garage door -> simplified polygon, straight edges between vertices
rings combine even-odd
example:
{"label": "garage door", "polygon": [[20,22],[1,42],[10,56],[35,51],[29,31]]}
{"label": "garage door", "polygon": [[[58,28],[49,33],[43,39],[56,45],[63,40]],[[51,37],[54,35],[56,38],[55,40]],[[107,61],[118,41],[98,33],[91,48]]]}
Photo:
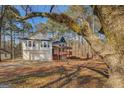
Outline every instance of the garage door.
{"label": "garage door", "polygon": [[44,61],[48,61],[48,57],[46,53],[44,54],[32,54],[31,59],[32,60],[37,60]]}

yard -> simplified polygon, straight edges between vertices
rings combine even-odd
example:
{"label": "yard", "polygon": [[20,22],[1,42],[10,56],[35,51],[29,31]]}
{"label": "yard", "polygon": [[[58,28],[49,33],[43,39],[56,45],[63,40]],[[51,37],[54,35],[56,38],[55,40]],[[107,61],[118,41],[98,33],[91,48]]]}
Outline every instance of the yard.
{"label": "yard", "polygon": [[61,87],[72,88],[78,87],[76,88],[85,87],[87,88],[92,87],[104,87],[104,83],[107,79],[108,76],[107,73],[106,65],[104,63],[94,59],[90,60],[71,60],[67,62],[24,62],[20,59],[17,59],[13,61],[11,60],[9,60],[5,62],[1,62],[0,67],[0,87],[12,87],[23,88],[21,87],[38,88],[49,87],[49,88],[53,87],[57,88]]}

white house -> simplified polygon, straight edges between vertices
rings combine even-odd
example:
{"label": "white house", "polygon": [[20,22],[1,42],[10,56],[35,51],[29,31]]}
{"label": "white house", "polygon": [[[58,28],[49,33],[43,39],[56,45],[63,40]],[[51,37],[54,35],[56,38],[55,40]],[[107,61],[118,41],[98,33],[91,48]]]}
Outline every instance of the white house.
{"label": "white house", "polygon": [[32,60],[47,61],[52,61],[52,42],[48,35],[49,34],[43,34],[40,32],[35,32],[37,33],[33,33],[30,37],[29,35],[29,38],[23,38],[22,40],[22,44],[23,58],[25,60]]}

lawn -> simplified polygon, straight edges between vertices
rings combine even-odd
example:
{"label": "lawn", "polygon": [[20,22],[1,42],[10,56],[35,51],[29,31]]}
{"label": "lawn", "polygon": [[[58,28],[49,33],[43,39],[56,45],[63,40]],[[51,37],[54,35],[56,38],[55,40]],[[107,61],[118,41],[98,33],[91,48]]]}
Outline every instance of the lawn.
{"label": "lawn", "polygon": [[21,87],[27,88],[25,87],[32,88],[41,88],[45,87],[54,88],[64,87],[68,88],[83,87],[88,88],[93,87],[104,87],[104,83],[105,83],[108,77],[107,69],[106,65],[102,62],[97,60],[72,60],[68,62],[30,62],[18,61],[14,60],[14,61],[1,62],[0,69],[0,87],[6,87],[23,88]]}

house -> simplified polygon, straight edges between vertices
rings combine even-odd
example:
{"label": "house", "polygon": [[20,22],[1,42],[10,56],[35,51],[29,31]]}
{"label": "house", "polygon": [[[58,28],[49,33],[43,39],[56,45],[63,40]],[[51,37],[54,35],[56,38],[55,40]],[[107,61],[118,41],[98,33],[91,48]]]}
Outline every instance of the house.
{"label": "house", "polygon": [[71,57],[72,53],[72,48],[68,46],[67,47],[67,43],[64,37],[61,37],[60,40],[56,41],[53,42],[53,59],[56,60],[64,60],[68,58],[69,57]]}
{"label": "house", "polygon": [[22,45],[23,59],[26,60],[30,60],[35,61],[33,60],[37,61],[36,60],[42,61],[46,61],[59,60],[64,59],[68,57],[72,54],[71,47],[69,47],[68,48],[67,43],[64,37],[61,37],[60,40],[56,41],[52,41],[52,39],[50,39],[48,34],[46,33],[36,32],[34,33],[30,36],[27,38],[23,38],[22,41]]}
{"label": "house", "polygon": [[12,58],[11,57],[11,52],[8,51],[4,49],[0,49],[1,55],[1,59],[4,60]]}
{"label": "house", "polygon": [[52,61],[52,41],[49,37],[48,34],[44,33],[44,34],[40,32],[36,32],[34,33],[27,38],[23,38],[22,40],[22,44],[23,58],[25,60],[30,60],[34,61],[32,60],[47,61]]}

